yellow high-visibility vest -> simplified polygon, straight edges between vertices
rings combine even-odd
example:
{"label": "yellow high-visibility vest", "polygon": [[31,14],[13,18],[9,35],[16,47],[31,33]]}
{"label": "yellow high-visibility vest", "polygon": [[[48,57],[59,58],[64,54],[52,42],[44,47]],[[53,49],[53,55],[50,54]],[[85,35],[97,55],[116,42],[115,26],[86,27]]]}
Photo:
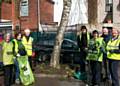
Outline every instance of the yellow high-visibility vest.
{"label": "yellow high-visibility vest", "polygon": [[[95,39],[91,39],[89,42],[88,50],[88,54],[86,59],[88,60],[92,60],[102,62],[103,60],[103,54],[100,49],[100,48],[104,46],[103,44],[104,44],[103,38],[101,37],[99,37]],[[96,47],[96,49],[93,48]],[[93,49],[94,49],[94,50],[93,51]]]}
{"label": "yellow high-visibility vest", "polygon": [[[12,42],[6,43],[8,42],[4,42],[3,45],[3,64],[5,65],[9,65],[14,63],[14,62],[13,59],[14,61],[13,48],[13,43]],[[8,55],[8,53],[9,53],[9,54]]]}
{"label": "yellow high-visibility vest", "polygon": [[118,38],[114,40],[110,40],[107,45],[106,50],[107,48],[107,58],[110,59],[116,60],[120,60],[120,54],[118,53],[112,53],[108,52],[111,50],[115,50],[115,49],[119,50],[120,38],[118,36]]}
{"label": "yellow high-visibility vest", "polygon": [[23,45],[24,45],[27,52],[28,57],[29,56],[32,56],[32,48],[33,38],[31,36],[27,42],[27,40],[25,36],[23,36],[22,41]]}
{"label": "yellow high-visibility vest", "polygon": [[13,40],[15,44],[15,52],[17,55],[18,51],[18,44],[16,39]]}

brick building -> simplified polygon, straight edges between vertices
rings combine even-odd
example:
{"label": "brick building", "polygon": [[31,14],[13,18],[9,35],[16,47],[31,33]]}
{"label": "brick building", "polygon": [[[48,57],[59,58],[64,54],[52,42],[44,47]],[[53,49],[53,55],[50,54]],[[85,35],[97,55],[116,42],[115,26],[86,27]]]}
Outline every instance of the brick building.
{"label": "brick building", "polygon": [[12,0],[12,1],[8,3],[4,2],[4,0],[3,1],[1,4],[1,22],[5,22],[5,20],[8,22],[10,22],[13,30],[17,29],[18,31],[18,29],[23,30],[26,28],[30,28],[32,30],[37,30],[38,28],[38,26],[39,22],[43,24],[53,24],[54,3],[52,0],[39,0],[39,4],[38,5],[38,0],[20,0],[20,2],[13,2],[16,0]]}

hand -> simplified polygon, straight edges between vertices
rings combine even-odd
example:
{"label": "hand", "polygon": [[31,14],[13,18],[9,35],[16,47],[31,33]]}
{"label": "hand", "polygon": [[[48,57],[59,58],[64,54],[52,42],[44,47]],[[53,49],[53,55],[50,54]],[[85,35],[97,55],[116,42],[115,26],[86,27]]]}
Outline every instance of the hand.
{"label": "hand", "polygon": [[88,51],[88,48],[86,46],[85,51]]}
{"label": "hand", "polygon": [[20,57],[20,54],[17,54],[17,57]]}
{"label": "hand", "polygon": [[35,52],[32,52],[32,57],[35,57]]}

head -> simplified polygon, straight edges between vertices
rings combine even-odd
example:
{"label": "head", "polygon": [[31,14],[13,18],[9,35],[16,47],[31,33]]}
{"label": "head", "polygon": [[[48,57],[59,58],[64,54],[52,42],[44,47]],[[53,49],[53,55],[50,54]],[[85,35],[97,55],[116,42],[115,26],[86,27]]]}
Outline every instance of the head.
{"label": "head", "polygon": [[8,42],[11,40],[11,34],[9,33],[8,32],[5,36],[5,41]]}
{"label": "head", "polygon": [[30,29],[25,29],[24,31],[26,36],[29,36],[30,34]]}
{"label": "head", "polygon": [[20,32],[15,34],[15,38],[18,40],[21,40],[22,36],[22,34]]}
{"label": "head", "polygon": [[87,30],[86,26],[82,26],[81,29],[81,31],[83,34],[87,32]]}
{"label": "head", "polygon": [[112,36],[114,37],[118,37],[119,33],[119,31],[115,28],[113,28],[112,31]]}
{"label": "head", "polygon": [[107,28],[105,27],[103,27],[102,31],[103,35],[108,35],[109,32]]}
{"label": "head", "polygon": [[93,38],[95,38],[99,37],[99,34],[97,30],[95,30],[92,32]]}

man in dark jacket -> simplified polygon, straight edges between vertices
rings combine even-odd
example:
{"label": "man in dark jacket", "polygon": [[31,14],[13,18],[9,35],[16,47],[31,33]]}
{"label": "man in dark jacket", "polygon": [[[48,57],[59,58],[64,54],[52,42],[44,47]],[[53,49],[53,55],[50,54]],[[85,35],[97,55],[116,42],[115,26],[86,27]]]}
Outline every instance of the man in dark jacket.
{"label": "man in dark jacket", "polygon": [[[107,80],[105,79],[110,79],[110,75],[108,70],[108,66],[107,62],[108,64],[107,57],[107,53],[105,51],[103,54],[103,64],[105,71],[105,78],[103,79]],[[111,37],[109,33],[109,32],[108,28],[104,27],[103,26],[102,32],[102,36],[106,45],[107,45],[107,44]]]}
{"label": "man in dark jacket", "polygon": [[87,31],[87,30],[86,26],[82,26],[81,29],[81,31],[77,38],[78,40],[78,45],[80,49],[80,70],[81,74],[84,74],[86,72],[85,69],[85,64],[87,53],[88,52],[86,52],[88,47],[88,43],[90,39],[90,35]]}

